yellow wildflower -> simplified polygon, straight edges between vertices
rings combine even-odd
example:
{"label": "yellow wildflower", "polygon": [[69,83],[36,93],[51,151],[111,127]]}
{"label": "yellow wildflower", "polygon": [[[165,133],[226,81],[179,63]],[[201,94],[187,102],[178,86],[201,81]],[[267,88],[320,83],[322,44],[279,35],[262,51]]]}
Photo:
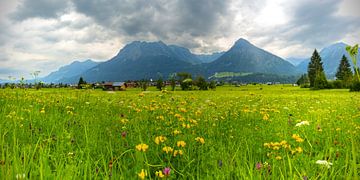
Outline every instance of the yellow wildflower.
{"label": "yellow wildflower", "polygon": [[180,156],[183,155],[183,151],[181,150],[175,150],[174,153],[174,157],[176,157],[179,153]]}
{"label": "yellow wildflower", "polygon": [[269,118],[269,114],[264,114],[263,116],[263,120],[268,120]]}
{"label": "yellow wildflower", "polygon": [[45,108],[42,108],[40,111],[40,113],[45,113]]}
{"label": "yellow wildflower", "polygon": [[283,158],[280,156],[276,156],[275,159],[277,160],[281,160]]}
{"label": "yellow wildflower", "polygon": [[304,150],[300,147],[297,147],[296,150],[298,153],[302,153],[303,151]]}
{"label": "yellow wildflower", "polygon": [[158,144],[165,142],[167,138],[163,136],[157,136],[155,139],[155,143]]}
{"label": "yellow wildflower", "polygon": [[302,142],[305,140],[303,139],[297,134],[294,134],[293,133],[292,138],[296,140],[296,142]]}
{"label": "yellow wildflower", "polygon": [[178,141],[177,144],[178,147],[185,147],[186,143],[183,141]]}
{"label": "yellow wildflower", "polygon": [[169,147],[170,146],[165,146],[165,148],[164,146],[162,150],[168,154],[169,152],[173,152],[173,148]]}
{"label": "yellow wildflower", "polygon": [[175,135],[180,134],[182,132],[178,130],[174,130],[173,133]]}
{"label": "yellow wildflower", "polygon": [[161,170],[160,171],[156,171],[155,176],[156,174],[156,177],[162,178],[166,177],[165,176]]}
{"label": "yellow wildflower", "polygon": [[148,147],[148,145],[143,143],[139,144],[136,146],[136,148],[138,151],[143,151],[143,152],[147,151]]}
{"label": "yellow wildflower", "polygon": [[138,172],[138,177],[141,179],[145,179],[146,175],[147,177],[147,173],[143,168],[139,174]]}
{"label": "yellow wildflower", "polygon": [[206,143],[205,142],[204,138],[200,137],[196,137],[195,139],[196,141],[201,143],[202,144]]}

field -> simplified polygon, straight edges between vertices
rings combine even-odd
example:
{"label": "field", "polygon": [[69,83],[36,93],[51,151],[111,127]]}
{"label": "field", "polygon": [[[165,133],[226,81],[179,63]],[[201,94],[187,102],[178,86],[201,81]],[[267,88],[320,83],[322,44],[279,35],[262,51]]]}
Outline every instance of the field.
{"label": "field", "polygon": [[155,179],[159,178],[178,179],[357,179],[360,175],[360,93],[351,93],[346,90],[332,90],[312,91],[295,87],[281,85],[271,86],[250,85],[238,87],[219,87],[214,91],[157,91],[153,89],[142,93],[140,89],[131,89],[126,91],[108,92],[97,90],[51,89],[32,90],[16,89],[0,89],[0,179],[104,179],[110,177],[114,179]]}

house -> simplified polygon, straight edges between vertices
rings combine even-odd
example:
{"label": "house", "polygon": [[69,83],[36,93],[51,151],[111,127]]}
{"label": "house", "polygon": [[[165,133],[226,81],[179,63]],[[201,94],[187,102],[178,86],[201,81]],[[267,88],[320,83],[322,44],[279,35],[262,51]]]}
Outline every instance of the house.
{"label": "house", "polygon": [[124,82],[107,82],[103,84],[103,90],[115,91],[120,90],[125,90],[126,88],[126,83]]}

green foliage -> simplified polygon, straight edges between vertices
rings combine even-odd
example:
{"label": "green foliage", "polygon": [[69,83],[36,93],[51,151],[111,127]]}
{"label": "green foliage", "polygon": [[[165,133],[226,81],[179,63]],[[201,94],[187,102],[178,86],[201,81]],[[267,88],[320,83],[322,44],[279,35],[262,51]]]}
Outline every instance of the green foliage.
{"label": "green foliage", "polygon": [[141,80],[137,83],[139,83],[139,87],[143,90],[141,91],[146,91],[148,87],[148,80],[142,79],[144,80]]}
{"label": "green foliage", "polygon": [[360,81],[356,80],[354,80],[350,87],[350,91],[353,92],[359,92],[360,90]]}
{"label": "green foliage", "polygon": [[351,58],[354,65],[355,73],[359,81],[360,81],[360,77],[359,70],[357,64],[357,60],[358,48],[358,44],[354,45],[353,47],[349,46],[346,47],[346,50],[349,54],[350,58]]}
{"label": "green foliage", "polygon": [[319,74],[317,74],[315,78],[314,84],[315,85],[311,88],[315,90],[321,89],[324,89],[329,88],[327,80],[324,72],[319,72]]}
{"label": "green foliage", "polygon": [[172,73],[174,74],[170,74],[169,77],[170,82],[171,90],[174,91],[176,87],[176,73]]}
{"label": "green foliage", "polygon": [[209,85],[209,89],[214,90],[216,89],[216,83],[213,79],[212,81],[210,81]]}
{"label": "green foliage", "polygon": [[192,84],[192,75],[190,73],[184,72],[179,72],[181,73],[177,73],[177,74],[180,84],[182,90],[191,90]]}
{"label": "green foliage", "polygon": [[199,86],[199,90],[208,90],[208,84],[205,79],[204,77],[200,76],[198,76],[195,81],[194,83],[198,88]]}
{"label": "green foliage", "polygon": [[[320,91],[311,91],[288,85],[275,85],[271,86],[249,85],[236,88],[225,85],[214,91],[178,91],[166,93],[154,90],[150,93],[139,93],[138,89],[112,93],[95,90],[45,89],[38,91],[31,89],[25,91],[18,88],[12,89],[0,89],[0,179],[139,179],[138,175],[143,168],[147,173],[146,179],[158,179],[154,173],[170,166],[172,172],[164,179],[306,179],[356,179],[358,175],[358,163],[360,151],[359,110],[360,96],[342,90]],[[148,149],[144,152],[137,149],[138,144],[148,144]],[[157,145],[155,138],[163,135],[167,139]],[[319,159],[333,164],[329,167],[316,163]],[[162,150],[166,146],[173,148],[172,152],[167,153]],[[175,150],[182,150],[183,154],[174,156]],[[177,146],[179,140],[187,144],[183,147]],[[199,137],[203,138],[203,143],[199,142]]]}
{"label": "green foliage", "polygon": [[[324,81],[324,77],[326,81],[326,78],[320,56],[316,49],[315,49],[312,56],[308,66],[308,76],[310,83],[310,87],[316,89],[323,89],[322,86],[326,84]],[[315,84],[317,84],[317,87],[315,87]]]}
{"label": "green foliage", "polygon": [[303,76],[302,74],[298,80],[297,80],[296,84],[300,85],[301,86],[302,85],[309,84],[309,79],[307,74],[303,74]]}
{"label": "green foliage", "polygon": [[164,81],[163,80],[161,76],[160,76],[157,81],[156,84],[157,89],[161,91],[163,87],[165,87]]}

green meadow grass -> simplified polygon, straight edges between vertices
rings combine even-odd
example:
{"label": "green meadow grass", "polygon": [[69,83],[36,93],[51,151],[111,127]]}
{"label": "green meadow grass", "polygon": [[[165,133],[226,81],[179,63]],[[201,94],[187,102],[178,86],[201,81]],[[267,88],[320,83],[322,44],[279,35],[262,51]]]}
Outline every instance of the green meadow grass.
{"label": "green meadow grass", "polygon": [[[218,87],[216,91],[157,91],[151,87],[150,91],[142,92],[138,88],[119,92],[108,92],[96,90],[54,89],[29,90],[17,89],[0,89],[0,179],[102,179],[110,177],[114,179],[139,179],[143,170],[146,179],[157,179],[156,173],[167,167],[171,168],[170,173],[163,178],[171,179],[350,179],[357,179],[360,175],[360,93],[351,93],[346,90],[330,90],[314,91],[284,85],[270,86],[248,86],[238,87]],[[316,164],[319,159],[333,164],[329,168],[325,165]],[[155,142],[157,136],[165,137],[163,142]],[[138,144],[146,144],[141,151],[136,148]],[[184,141],[187,145],[178,147],[178,141]],[[295,125],[305,121],[309,123],[301,126]]]}

